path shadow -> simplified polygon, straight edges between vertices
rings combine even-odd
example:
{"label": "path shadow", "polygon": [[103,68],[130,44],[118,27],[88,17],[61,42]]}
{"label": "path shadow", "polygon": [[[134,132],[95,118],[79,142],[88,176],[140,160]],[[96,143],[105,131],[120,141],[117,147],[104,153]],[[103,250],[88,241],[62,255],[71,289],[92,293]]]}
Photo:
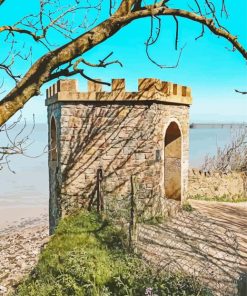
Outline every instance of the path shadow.
{"label": "path shadow", "polygon": [[195,276],[199,280],[213,291],[215,295],[237,295],[238,291],[238,282],[242,272],[240,267],[241,257],[238,238],[234,232],[217,222],[196,211],[192,212],[181,211],[168,219],[165,223],[157,225],[140,225],[138,246],[145,259],[156,265],[158,269],[174,272],[180,272]]}

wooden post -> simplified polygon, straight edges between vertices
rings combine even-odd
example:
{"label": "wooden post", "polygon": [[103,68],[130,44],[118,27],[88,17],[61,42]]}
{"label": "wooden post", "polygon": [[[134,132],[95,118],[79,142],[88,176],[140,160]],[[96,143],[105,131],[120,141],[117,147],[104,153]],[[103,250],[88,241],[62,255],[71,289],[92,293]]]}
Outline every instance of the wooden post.
{"label": "wooden post", "polygon": [[129,233],[129,247],[130,251],[135,252],[136,252],[137,236],[137,205],[136,186],[135,181],[133,176],[131,174],[130,182],[131,180],[131,186],[130,205],[130,214]]}
{"label": "wooden post", "polygon": [[103,196],[101,190],[101,183],[103,179],[103,172],[102,168],[98,168],[100,169],[97,169],[97,212],[100,212],[104,210],[104,201]]}

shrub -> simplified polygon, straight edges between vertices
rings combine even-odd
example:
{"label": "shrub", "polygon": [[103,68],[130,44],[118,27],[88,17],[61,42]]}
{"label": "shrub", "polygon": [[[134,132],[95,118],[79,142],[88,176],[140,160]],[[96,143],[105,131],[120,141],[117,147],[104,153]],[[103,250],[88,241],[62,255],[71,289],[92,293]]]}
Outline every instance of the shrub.
{"label": "shrub", "polygon": [[206,171],[215,171],[220,172],[227,173],[231,171],[246,172],[247,170],[247,127],[243,126],[242,128],[237,129],[233,129],[230,141],[231,142],[223,147],[217,147],[217,151],[214,156],[206,155],[204,162],[201,167],[201,170]]}
{"label": "shrub", "polygon": [[226,202],[236,202],[234,203],[242,202],[246,202],[247,200],[247,198],[242,196],[237,195],[235,196],[221,195],[223,196],[206,196],[198,194],[197,195],[191,196],[188,197],[191,199],[200,200],[209,201]]}
{"label": "shrub", "polygon": [[182,204],[182,208],[184,211],[191,212],[194,210],[190,203],[187,201],[186,201]]}

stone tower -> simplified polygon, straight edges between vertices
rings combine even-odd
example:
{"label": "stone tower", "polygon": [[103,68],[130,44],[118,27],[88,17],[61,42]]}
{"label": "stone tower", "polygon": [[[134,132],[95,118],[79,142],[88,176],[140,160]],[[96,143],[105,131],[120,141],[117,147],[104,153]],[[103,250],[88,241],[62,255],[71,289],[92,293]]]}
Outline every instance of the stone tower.
{"label": "stone tower", "polygon": [[88,82],[88,91],[79,93],[76,80],[60,80],[47,90],[47,97],[49,132],[49,167],[50,189],[50,228],[52,232],[59,218],[80,207],[88,207],[92,206],[97,195],[102,194],[107,198],[125,199],[131,190],[130,181],[130,175],[134,176],[144,196],[152,191],[151,206],[161,209],[162,200],[166,198],[181,201],[186,197],[188,170],[189,144],[189,107],[192,101],[190,88],[157,79],[138,79],[138,92],[126,92],[124,79],[113,79],[111,92],[102,91],[102,85],[91,81]]}

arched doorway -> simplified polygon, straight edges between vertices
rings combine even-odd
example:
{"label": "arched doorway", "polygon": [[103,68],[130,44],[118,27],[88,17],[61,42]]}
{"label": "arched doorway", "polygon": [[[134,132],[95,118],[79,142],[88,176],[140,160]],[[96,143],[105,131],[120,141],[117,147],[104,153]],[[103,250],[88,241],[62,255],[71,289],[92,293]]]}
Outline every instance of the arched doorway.
{"label": "arched doorway", "polygon": [[181,151],[182,147],[181,134],[178,124],[175,122],[171,122],[168,127],[166,131],[165,137],[164,162],[164,182],[165,196],[170,199],[181,201]]}

